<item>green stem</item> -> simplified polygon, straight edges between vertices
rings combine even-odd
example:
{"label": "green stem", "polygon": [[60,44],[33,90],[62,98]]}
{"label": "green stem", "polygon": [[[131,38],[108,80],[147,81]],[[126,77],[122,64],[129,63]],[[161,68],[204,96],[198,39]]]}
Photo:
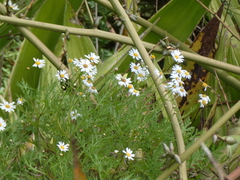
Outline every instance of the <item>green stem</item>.
{"label": "green stem", "polygon": [[[189,157],[197,150],[201,147],[201,143],[204,142],[205,142],[213,136],[217,131],[222,126],[238,111],[240,110],[240,101],[239,101],[226,113],[204,134],[200,137],[182,154],[180,156],[181,161],[185,161]],[[164,171],[157,179],[158,180],[166,179],[174,170],[178,168],[179,164],[178,163],[174,163],[174,164]]]}
{"label": "green stem", "polygon": [[[74,35],[78,35],[96,37],[107,39],[129,45],[134,45],[133,41],[128,37],[103,31],[96,29],[83,29],[64,26],[47,23],[32,21],[31,20],[19,19],[11,17],[0,15],[0,21],[3,22],[19,26],[24,26],[42,29],[65,33],[66,31],[70,34]],[[216,68],[230,72],[240,75],[240,67],[216,60],[206,57],[195,54],[191,51],[191,54],[190,52],[182,51],[182,53],[185,57],[187,59],[200,64],[209,71],[214,72],[213,69],[214,68]],[[154,49],[153,51],[158,53],[162,53],[162,48],[159,46],[155,47],[155,45],[151,43],[145,42],[143,42],[144,47],[149,50],[151,50],[154,46]],[[156,26],[151,29],[156,29]],[[152,22],[150,24],[153,26]],[[213,67],[213,68],[208,67],[209,66]]]}
{"label": "green stem", "polygon": [[[26,28],[21,26],[21,24],[17,25],[15,25],[15,28],[25,37],[40,51],[41,51],[44,56],[48,59],[49,59],[52,64],[58,69],[66,70],[69,75],[71,74],[70,70],[50,51],[45,45],[45,44],[40,41],[31,31]],[[3,14],[7,14],[5,6],[3,6],[0,2],[0,12]],[[17,20],[20,20],[13,15],[10,18]]]}
{"label": "green stem", "polygon": [[[162,100],[169,118],[172,124],[172,128],[173,128],[176,140],[177,141],[178,153],[181,154],[185,151],[185,147],[183,138],[178,120],[181,120],[181,116],[179,111],[177,107],[173,107],[174,102],[173,104],[170,100],[170,96],[166,93],[165,89],[161,81],[155,73],[155,67],[150,58],[148,53],[145,48],[140,38],[137,33],[124,9],[122,7],[118,0],[110,0],[110,2],[117,13],[122,20],[133,42],[137,48],[146,65],[147,66],[159,94]],[[187,179],[187,173],[186,162],[183,162],[179,169],[180,173],[180,179],[184,179],[183,180]]]}

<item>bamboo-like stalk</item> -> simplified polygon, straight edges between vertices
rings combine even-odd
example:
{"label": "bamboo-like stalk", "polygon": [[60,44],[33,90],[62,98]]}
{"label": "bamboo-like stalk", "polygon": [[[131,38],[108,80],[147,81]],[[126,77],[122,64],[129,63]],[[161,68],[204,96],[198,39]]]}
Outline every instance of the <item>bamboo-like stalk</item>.
{"label": "bamboo-like stalk", "polygon": [[[189,157],[197,150],[201,147],[201,143],[204,142],[205,142],[213,136],[221,126],[225,124],[236,112],[240,110],[240,101],[238,101],[234,106],[217,121],[211,128],[194,142],[184,153],[180,155],[180,159],[183,161],[187,160],[188,156]],[[158,180],[162,180],[167,178],[174,170],[178,168],[179,164],[178,163],[174,163],[160,175],[157,179]]]}
{"label": "bamboo-like stalk", "polygon": [[[63,33],[67,32],[72,35],[80,35],[84,36],[97,37],[105,39],[107,39],[125,44],[134,46],[134,44],[130,38],[125,36],[119,35],[96,29],[84,29],[76,28],[65,26],[52,24],[50,23],[38,22],[30,20],[21,19],[0,15],[0,22],[8,23],[11,24],[19,26],[24,26],[42,29],[58,32],[62,32]],[[226,71],[234,73],[240,75],[240,67],[216,60],[207,57],[201,56],[195,53],[190,52],[182,51],[182,53],[185,57],[185,58],[194,62],[196,62],[202,65],[208,70],[208,69],[217,68]],[[163,49],[159,46],[154,46],[156,45],[151,43],[145,42],[143,40],[143,44],[146,49],[150,50],[154,47],[153,52],[161,53]],[[155,28],[157,27],[153,27],[153,31]],[[237,85],[240,85],[240,81],[239,84]]]}
{"label": "bamboo-like stalk", "polygon": [[[70,76],[71,74],[71,73],[69,69],[52,53],[53,52],[49,50],[48,47],[46,47],[44,43],[43,43],[29,30],[25,27],[21,27],[23,26],[20,24],[16,25],[15,24],[16,29],[20,32],[41,52],[46,58],[50,60],[50,61],[57,69],[66,70],[66,71]],[[3,6],[0,2],[0,11],[2,14],[6,14],[7,12],[5,6]],[[11,19],[20,20],[17,18],[13,16],[15,15],[12,15]]]}
{"label": "bamboo-like stalk", "polygon": [[[140,38],[137,33],[124,9],[122,7],[118,0],[110,0],[110,2],[121,19],[125,26],[133,42],[137,48],[150,73],[159,94],[162,100],[169,118],[170,119],[177,143],[178,151],[179,155],[185,151],[185,147],[183,138],[178,120],[182,121],[181,120],[181,116],[178,108],[174,106],[174,102],[170,101],[170,97],[166,92],[164,87],[161,81],[155,73],[155,67],[150,58],[148,53],[145,48]],[[187,179],[187,173],[186,162],[183,162],[179,169],[180,173],[180,179],[185,180]]]}

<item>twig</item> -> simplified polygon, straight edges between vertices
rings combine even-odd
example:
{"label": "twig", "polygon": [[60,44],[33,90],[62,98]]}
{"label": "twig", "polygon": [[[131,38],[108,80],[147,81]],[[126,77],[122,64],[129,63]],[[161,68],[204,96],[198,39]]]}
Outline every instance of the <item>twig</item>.
{"label": "twig", "polygon": [[220,180],[227,180],[225,172],[224,173],[223,169],[220,164],[216,161],[211,152],[208,148],[204,143],[201,143],[201,146],[204,151],[212,164],[215,168],[217,172],[217,174]]}

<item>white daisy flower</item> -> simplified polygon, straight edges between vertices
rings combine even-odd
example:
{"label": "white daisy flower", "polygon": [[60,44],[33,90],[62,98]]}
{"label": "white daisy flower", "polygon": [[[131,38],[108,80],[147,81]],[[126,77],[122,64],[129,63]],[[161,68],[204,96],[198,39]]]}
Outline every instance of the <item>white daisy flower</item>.
{"label": "white daisy flower", "polygon": [[69,149],[69,144],[65,144],[64,142],[58,142],[57,146],[58,146],[60,150],[65,152],[68,151],[69,151],[68,147]]}
{"label": "white daisy flower", "polygon": [[182,86],[184,83],[181,78],[178,74],[170,74],[171,81],[176,85],[178,86]]}
{"label": "white daisy flower", "polygon": [[133,72],[137,74],[141,71],[142,71],[142,68],[139,63],[136,64],[132,62],[130,64],[130,68],[131,72]]}
{"label": "white daisy flower", "polygon": [[180,54],[182,53],[178,50],[175,50],[171,52],[171,54],[174,60],[178,63],[182,63],[184,60],[184,56]]}
{"label": "white daisy flower", "polygon": [[92,86],[93,87],[89,87],[88,92],[96,94],[98,94],[98,92],[96,88]]}
{"label": "white daisy flower", "polygon": [[59,79],[57,80],[63,81],[67,81],[65,80],[69,79],[68,73],[64,70],[58,70],[56,75],[55,76]]}
{"label": "white daisy flower", "polygon": [[201,98],[197,101],[200,103],[200,107],[204,107],[206,105],[210,102],[210,100],[209,96],[208,96],[204,94],[199,94],[199,98]]}
{"label": "white daisy flower", "polygon": [[129,90],[130,94],[132,95],[139,96],[140,95],[140,91],[137,90],[133,88],[132,88],[130,89]]}
{"label": "white daisy flower", "polygon": [[92,87],[93,85],[93,83],[87,79],[83,79],[85,80],[82,80],[83,84],[88,87]]}
{"label": "white daisy flower", "polygon": [[86,97],[86,95],[81,92],[78,92],[77,95],[82,97]]}
{"label": "white daisy flower", "polygon": [[14,112],[14,109],[17,107],[13,104],[16,102],[8,103],[7,101],[3,100],[3,103],[0,103],[0,108],[5,111],[8,112]]}
{"label": "white daisy flower", "polygon": [[164,73],[160,72],[156,67],[154,72],[161,80],[163,78],[163,74]]}
{"label": "white daisy flower", "polygon": [[31,66],[35,67],[42,68],[45,66],[45,60],[34,58],[32,59],[36,62]]}
{"label": "white daisy flower", "polygon": [[22,98],[18,98],[17,101],[17,105],[23,105],[24,101]]}
{"label": "white daisy flower", "polygon": [[80,117],[83,116],[79,113],[77,113],[77,110],[73,110],[75,111],[71,111],[70,114],[72,120],[74,120],[78,118],[76,117]]}
{"label": "white daisy flower", "polygon": [[132,149],[126,148],[126,150],[121,151],[125,154],[125,158],[127,158],[129,160],[134,160],[133,157],[135,157],[135,154],[131,153],[134,151],[130,150]]}
{"label": "white daisy flower", "polygon": [[1,116],[0,118],[0,131],[1,131],[5,130],[6,124],[6,123],[2,118]]}
{"label": "white daisy flower", "polygon": [[132,82],[130,78],[125,78],[120,74],[119,73],[116,77],[116,78],[119,82],[117,83],[121,86],[125,86],[126,87]]}
{"label": "white daisy flower", "polygon": [[137,75],[137,80],[140,81],[144,81],[148,78],[149,72],[147,68],[143,67],[142,70],[141,69]]}
{"label": "white daisy flower", "polygon": [[176,66],[175,64],[172,68],[172,73],[170,74],[178,74],[180,77],[182,73],[182,67],[176,64]]}
{"label": "white daisy flower", "polygon": [[176,88],[176,91],[179,96],[183,97],[187,96],[188,93],[186,91],[183,86],[180,86]]}
{"label": "white daisy flower", "polygon": [[85,55],[86,59],[87,58],[92,62],[96,64],[100,63],[99,62],[100,57],[95,54],[96,53],[91,52],[89,55]]}
{"label": "white daisy flower", "polygon": [[191,76],[189,72],[185,70],[182,70],[182,72],[181,76],[184,78],[191,79]]}
{"label": "white daisy flower", "polygon": [[95,68],[96,67],[92,65],[90,60],[86,59],[81,59],[77,66],[80,68],[81,72],[85,72],[86,74],[90,74],[92,70],[93,71]]}
{"label": "white daisy flower", "polygon": [[[8,3],[8,7],[11,9],[15,10],[19,10],[18,5],[14,3],[13,4],[11,0],[9,0]],[[6,3],[5,4],[6,6]]]}
{"label": "white daisy flower", "polygon": [[134,59],[138,60],[142,60],[141,56],[137,49],[133,49],[135,48],[132,49],[129,51],[129,55]]}

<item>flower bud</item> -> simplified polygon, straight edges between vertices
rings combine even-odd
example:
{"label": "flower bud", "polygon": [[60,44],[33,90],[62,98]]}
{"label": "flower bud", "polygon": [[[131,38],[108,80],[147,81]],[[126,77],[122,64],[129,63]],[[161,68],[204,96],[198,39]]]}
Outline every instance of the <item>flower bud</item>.
{"label": "flower bud", "polygon": [[233,145],[237,143],[238,143],[236,139],[230,136],[229,136],[225,138],[225,142],[229,145]]}

